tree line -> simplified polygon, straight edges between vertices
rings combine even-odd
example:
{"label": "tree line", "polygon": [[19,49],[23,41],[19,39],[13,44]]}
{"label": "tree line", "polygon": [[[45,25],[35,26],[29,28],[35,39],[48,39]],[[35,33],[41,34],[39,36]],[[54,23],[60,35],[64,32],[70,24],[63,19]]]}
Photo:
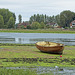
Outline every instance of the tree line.
{"label": "tree line", "polygon": [[65,28],[66,27],[70,27],[70,23],[74,20],[75,20],[75,13],[69,10],[65,10],[67,11],[63,11],[59,14],[55,16],[54,15],[52,16],[48,16],[45,14],[46,15],[41,14],[43,15],[36,14],[38,15],[35,14],[29,18],[31,19],[29,20],[32,25],[33,22],[37,22],[41,23],[42,22],[46,25],[48,23],[56,23],[60,26]]}
{"label": "tree line", "polygon": [[[30,29],[39,29],[37,28],[43,29],[47,27],[48,28],[49,28],[48,23],[56,23],[60,26],[65,28],[66,27],[70,27],[70,23],[74,20],[75,20],[75,13],[69,10],[64,10],[66,11],[63,11],[59,14],[55,16],[53,15],[54,16],[49,16],[45,14],[46,15],[40,14],[34,14],[34,15],[30,17],[28,23],[29,21],[29,25],[27,25],[27,28]],[[15,25],[18,25],[14,23],[16,22],[16,17],[15,13],[14,13],[10,11],[8,10],[10,9],[0,9],[0,29],[5,28],[5,29],[10,28],[15,28]],[[19,13],[18,18],[19,23],[17,24],[23,23],[22,22],[22,17]]]}
{"label": "tree line", "polygon": [[15,13],[13,13],[7,9],[3,9],[5,8],[1,9],[0,10],[0,28],[14,28],[15,23],[16,19]]}

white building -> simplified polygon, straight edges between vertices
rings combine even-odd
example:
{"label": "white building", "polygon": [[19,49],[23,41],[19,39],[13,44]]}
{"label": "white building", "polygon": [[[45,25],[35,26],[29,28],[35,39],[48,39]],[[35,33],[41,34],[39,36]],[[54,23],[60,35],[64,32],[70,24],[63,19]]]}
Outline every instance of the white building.
{"label": "white building", "polygon": [[75,20],[73,20],[70,24],[70,28],[71,28],[75,27]]}

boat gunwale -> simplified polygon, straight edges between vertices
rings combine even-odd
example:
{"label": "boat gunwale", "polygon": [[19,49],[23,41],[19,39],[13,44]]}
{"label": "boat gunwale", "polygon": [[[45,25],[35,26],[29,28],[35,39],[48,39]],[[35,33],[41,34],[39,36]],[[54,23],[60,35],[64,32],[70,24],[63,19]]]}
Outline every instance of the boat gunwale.
{"label": "boat gunwale", "polygon": [[[42,46],[37,44],[38,42],[35,43],[35,44],[41,47],[51,48],[60,47],[64,47],[64,44],[60,45],[61,43],[57,43],[55,44],[60,44],[56,46]],[[51,43],[55,43],[56,42],[49,42]]]}

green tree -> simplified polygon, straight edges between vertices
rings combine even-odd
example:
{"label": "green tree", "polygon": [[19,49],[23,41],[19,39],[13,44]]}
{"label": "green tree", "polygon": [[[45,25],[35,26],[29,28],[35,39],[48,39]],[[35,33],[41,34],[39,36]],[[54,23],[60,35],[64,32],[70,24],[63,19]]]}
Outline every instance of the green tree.
{"label": "green tree", "polygon": [[45,25],[46,23],[47,17],[45,13],[44,20]]}
{"label": "green tree", "polygon": [[35,13],[34,15],[30,17],[30,21],[29,19],[30,24],[33,24],[31,23],[36,21],[36,17],[37,17]]}
{"label": "green tree", "polygon": [[75,17],[75,13],[70,11],[71,10],[67,10],[60,13],[60,25],[64,27],[69,27],[70,23]]}
{"label": "green tree", "polygon": [[15,21],[13,17],[10,17],[9,21],[8,22],[8,28],[14,28],[15,25]]}
{"label": "green tree", "polygon": [[0,28],[3,28],[4,26],[4,22],[3,17],[4,16],[0,15]]}
{"label": "green tree", "polygon": [[40,28],[43,29],[45,28],[45,26],[44,22],[41,22],[40,24]]}
{"label": "green tree", "polygon": [[34,14],[34,23],[36,20],[36,14]]}
{"label": "green tree", "polygon": [[45,17],[42,13],[42,15],[40,15],[40,23],[43,22],[45,22]]}
{"label": "green tree", "polygon": [[18,17],[19,23],[22,23],[22,16],[20,14]]}
{"label": "green tree", "polygon": [[55,22],[55,16],[53,14],[52,18],[52,22]]}
{"label": "green tree", "polygon": [[58,25],[62,25],[60,23],[60,15],[56,15],[55,17],[55,21]]}
{"label": "green tree", "polygon": [[0,15],[4,16],[3,17],[4,23],[3,28],[8,28],[8,22],[11,16],[12,17],[13,17],[16,22],[16,18],[15,13],[14,13],[10,11],[8,10],[10,9],[6,9],[2,8],[4,9],[0,9]]}
{"label": "green tree", "polygon": [[31,16],[29,21],[30,23],[31,25],[33,21],[34,23],[34,18],[35,17]]}
{"label": "green tree", "polygon": [[36,29],[40,28],[40,24],[37,22],[33,22],[31,27],[32,29]]}
{"label": "green tree", "polygon": [[37,14],[36,21],[40,23],[40,16],[41,15]]}
{"label": "green tree", "polygon": [[43,15],[36,14],[38,15],[34,14],[35,15],[31,16],[29,22],[30,20],[30,24],[31,23],[36,21],[40,23],[42,22],[46,23],[47,18],[46,17],[46,13],[45,15],[41,14]]}
{"label": "green tree", "polygon": [[14,19],[16,22],[16,17],[15,13],[12,13]]}
{"label": "green tree", "polygon": [[[0,10],[0,15],[2,15],[4,20],[4,24],[7,25],[8,22],[10,17],[13,17],[13,13],[11,12],[7,9],[3,9],[5,8],[1,9]],[[14,15],[15,15],[15,14],[14,13]]]}
{"label": "green tree", "polygon": [[27,25],[27,29],[31,29],[31,26],[29,25]]}

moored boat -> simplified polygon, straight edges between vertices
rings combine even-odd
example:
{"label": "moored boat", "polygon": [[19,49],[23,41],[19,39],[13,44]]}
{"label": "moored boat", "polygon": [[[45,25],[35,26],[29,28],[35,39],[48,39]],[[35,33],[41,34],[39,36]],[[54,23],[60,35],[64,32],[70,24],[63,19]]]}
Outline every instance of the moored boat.
{"label": "moored boat", "polygon": [[41,41],[43,42],[38,42],[37,41],[36,46],[40,51],[44,52],[53,53],[62,54],[63,53],[64,45],[64,44],[57,43],[45,41]]}

